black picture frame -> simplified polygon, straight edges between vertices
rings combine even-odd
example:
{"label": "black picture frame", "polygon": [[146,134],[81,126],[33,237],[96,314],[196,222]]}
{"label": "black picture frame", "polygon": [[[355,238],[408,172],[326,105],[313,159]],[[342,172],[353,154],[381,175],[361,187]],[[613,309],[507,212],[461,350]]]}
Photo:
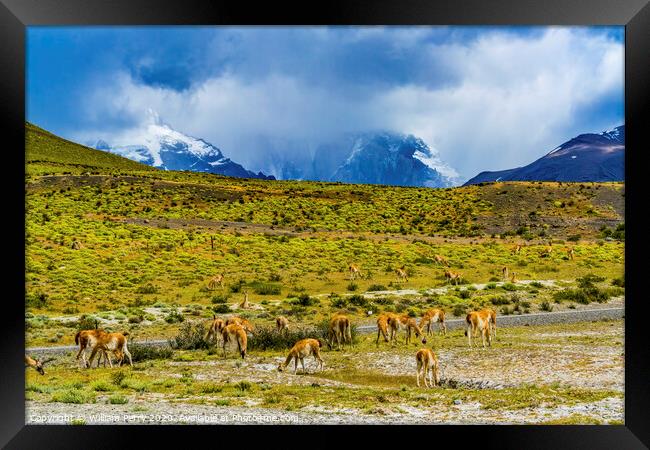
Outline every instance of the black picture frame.
{"label": "black picture frame", "polygon": [[[650,96],[650,4],[645,0],[543,0],[463,0],[440,2],[417,0],[387,1],[334,1],[290,3],[267,2],[253,5],[247,2],[194,0],[177,1],[117,0],[0,0],[0,80],[2,88],[0,107],[5,164],[2,179],[3,205],[8,208],[5,222],[6,288],[3,309],[1,354],[2,362],[0,444],[9,448],[113,448],[119,445],[130,447],[137,438],[160,445],[170,444],[180,438],[185,446],[222,445],[227,437],[243,438],[247,445],[255,438],[264,438],[264,442],[322,446],[340,434],[355,432],[358,438],[388,443],[391,438],[410,441],[413,446],[440,443],[443,436],[452,440],[447,444],[505,448],[583,448],[587,449],[646,448],[650,443],[650,388],[649,353],[644,334],[647,328],[647,300],[643,297],[642,258],[644,250],[641,220],[643,216],[642,155],[648,151],[648,133],[644,128]],[[150,25],[155,24],[232,24],[325,25],[332,24],[529,25],[625,25],[626,202],[626,244],[625,393],[625,424],[618,426],[460,426],[417,427],[353,426],[321,428],[316,426],[288,427],[249,426],[245,429],[229,426],[210,427],[182,426],[75,426],[25,425],[24,367],[18,363],[25,344],[24,327],[24,304],[16,299],[24,297],[24,212],[24,163],[20,151],[24,146],[25,96],[25,29],[31,25]]]}

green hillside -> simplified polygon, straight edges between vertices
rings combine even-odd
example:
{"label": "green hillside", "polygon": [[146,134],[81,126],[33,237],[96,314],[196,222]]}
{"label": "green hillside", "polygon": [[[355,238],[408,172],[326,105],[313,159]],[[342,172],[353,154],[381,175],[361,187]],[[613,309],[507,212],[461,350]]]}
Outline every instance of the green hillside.
{"label": "green hillside", "polygon": [[157,169],[128,159],[117,155],[83,146],[57,136],[33,124],[26,122],[25,127],[27,173],[31,174],[58,173],[62,172],[77,173],[102,169],[102,172],[117,170],[136,171],[152,171]]}

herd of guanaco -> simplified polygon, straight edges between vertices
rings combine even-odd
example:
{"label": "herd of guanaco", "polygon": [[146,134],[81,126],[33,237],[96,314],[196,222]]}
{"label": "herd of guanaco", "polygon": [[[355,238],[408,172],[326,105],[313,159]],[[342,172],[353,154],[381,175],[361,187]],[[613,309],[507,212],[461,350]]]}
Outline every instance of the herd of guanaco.
{"label": "herd of guanaco", "polygon": [[[434,324],[438,323],[438,333],[446,336],[445,311],[439,308],[432,308],[423,313],[419,322],[405,314],[386,312],[379,314],[376,321],[377,327],[377,347],[381,336],[386,343],[397,344],[398,331],[405,331],[405,344],[410,344],[413,335],[424,344],[428,343],[426,337],[434,334]],[[75,336],[75,343],[80,347],[75,359],[82,358],[84,367],[91,368],[94,357],[99,353],[97,364],[98,368],[103,357],[105,367],[107,361],[113,368],[112,354],[121,366],[126,358],[133,367],[131,355],[127,346],[129,332],[107,332],[97,328],[79,331]],[[224,358],[228,342],[236,344],[240,357],[245,360],[247,352],[248,333],[253,333],[255,328],[247,319],[239,317],[231,317],[224,320],[214,316],[204,337],[205,342],[221,342]],[[483,347],[491,346],[492,337],[497,335],[496,310],[489,308],[471,312],[466,315],[464,335],[468,338],[468,347],[473,348],[472,339],[480,334]],[[300,361],[304,373],[306,373],[304,361],[306,357],[313,356],[320,370],[324,367],[320,353],[323,343],[320,339],[307,338],[300,340],[291,348],[285,361],[279,364],[278,370],[283,372],[293,359],[295,374]],[[425,387],[437,386],[440,382],[438,356],[429,348],[420,348],[416,354],[416,384],[420,387],[420,378],[424,380]],[[343,314],[337,313],[332,316],[329,322],[326,342],[330,350],[336,345],[339,350],[346,345],[352,346],[351,325],[349,318]],[[436,254],[433,261],[445,267],[444,275],[448,283],[458,284],[462,276],[457,272],[452,271],[446,258]],[[43,366],[54,358],[41,361],[25,355],[26,368],[32,367],[41,374],[45,374]],[[283,316],[278,316],[275,320],[277,333],[289,333],[289,320]],[[224,274],[219,274],[209,280],[208,289],[212,290],[219,286],[223,288]],[[516,283],[516,272],[510,273],[507,266],[501,268],[503,279]],[[361,275],[359,265],[349,264],[348,268],[352,281]],[[399,281],[408,281],[405,265],[395,270]],[[541,252],[540,257],[549,257],[553,250],[551,243]],[[248,295],[245,291],[245,299],[239,306],[243,309],[248,309]],[[517,244],[512,250],[512,254],[519,254],[522,248],[522,244]],[[567,254],[569,259],[574,260],[574,249],[569,247]],[[90,359],[86,359],[87,350],[91,351]]]}

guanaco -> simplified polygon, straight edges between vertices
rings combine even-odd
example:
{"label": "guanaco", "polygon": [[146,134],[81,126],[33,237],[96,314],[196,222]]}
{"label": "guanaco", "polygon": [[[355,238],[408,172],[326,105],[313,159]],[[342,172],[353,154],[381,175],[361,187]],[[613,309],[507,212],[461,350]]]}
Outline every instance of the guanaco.
{"label": "guanaco", "polygon": [[487,338],[488,344],[491,346],[491,340],[489,320],[489,313],[486,311],[480,311],[478,312],[474,311],[467,314],[466,319],[466,329],[464,334],[468,337],[469,347],[472,348],[472,335],[476,333],[477,330],[480,331],[482,339],[483,347],[485,347],[485,342]]}
{"label": "guanaco", "polygon": [[397,342],[397,333],[399,329],[404,328],[406,332],[405,342],[408,346],[411,340],[411,336],[414,332],[416,338],[422,336],[422,342],[424,345],[427,341],[415,319],[405,314],[400,316],[396,315],[389,318],[389,324],[391,332],[390,340],[393,342]]}
{"label": "guanaco", "polygon": [[247,335],[246,331],[243,326],[237,323],[232,323],[225,326],[222,331],[223,345],[223,353],[226,358],[226,346],[231,340],[237,343],[239,353],[244,360],[246,355],[247,349]]}
{"label": "guanaco", "polygon": [[448,283],[453,283],[457,285],[460,284],[461,276],[461,274],[457,272],[452,271],[448,269],[448,270],[445,271],[445,277]]}
{"label": "guanaco", "polygon": [[570,260],[574,260],[574,253],[575,253],[573,248],[569,248],[567,251],[567,255]]}
{"label": "guanaco", "polygon": [[223,274],[217,274],[217,275],[210,279],[209,283],[208,284],[208,289],[212,290],[216,289],[217,285],[223,288],[223,284],[224,276]]}
{"label": "guanaco", "polygon": [[449,263],[448,263],[447,259],[440,255],[436,254],[434,255],[434,259],[436,263],[444,266],[449,267]]}
{"label": "guanaco", "polygon": [[283,331],[288,332],[289,330],[289,322],[287,318],[283,316],[278,316],[276,319],[276,328],[278,332],[278,333],[282,333]]}
{"label": "guanaco", "polygon": [[95,346],[94,347],[89,360],[88,367],[92,367],[92,362],[97,351],[101,349],[104,357],[108,359],[110,367],[112,367],[112,362],[110,356],[106,351],[110,351],[115,354],[120,366],[122,365],[125,355],[128,357],[130,366],[133,367],[132,358],[127,346],[127,342],[129,334],[128,332],[115,332],[113,333],[107,333],[99,337]]}
{"label": "guanaco", "polygon": [[436,308],[428,310],[424,313],[421,320],[419,326],[423,329],[426,327],[427,336],[433,334],[433,323],[438,322],[439,332],[446,335],[445,312],[441,309]]}
{"label": "guanaco", "polygon": [[212,321],[204,338],[206,342],[211,339],[217,341],[221,335],[222,330],[225,326],[225,321],[213,315]]}
{"label": "guanaco", "polygon": [[335,314],[330,320],[329,324],[327,341],[329,350],[333,348],[334,339],[336,339],[338,349],[341,350],[341,343],[345,344],[347,342],[350,346],[352,343],[350,321],[344,314]]}
{"label": "guanaco", "polygon": [[35,369],[39,374],[44,375],[45,375],[45,372],[43,366],[48,362],[54,359],[55,358],[49,358],[43,361],[40,361],[27,355],[25,355],[25,366],[26,368],[31,367]]}
{"label": "guanaco", "polygon": [[388,333],[389,326],[389,322],[390,318],[396,316],[394,313],[386,312],[388,313],[383,313],[379,314],[376,321],[378,330],[377,334],[376,345],[378,345],[380,336],[383,336],[384,342],[389,342]]}
{"label": "guanaco", "polygon": [[360,270],[358,266],[354,264],[349,264],[350,281],[351,280],[353,280],[360,276]]}
{"label": "guanaco", "polygon": [[508,270],[507,266],[503,266],[502,269],[502,271],[503,279],[506,280],[508,279]]}
{"label": "guanaco", "polygon": [[401,267],[396,269],[397,278],[398,282],[401,281],[403,281],[408,282],[408,278],[407,273],[404,266]]}
{"label": "guanaco", "polygon": [[519,254],[522,248],[522,245],[520,244],[516,244],[514,248],[512,249],[511,253],[516,255]]}
{"label": "guanaco", "polygon": [[[423,376],[425,387],[431,387],[436,386],[440,383],[438,358],[433,351],[427,348],[421,348],[416,354],[417,369],[416,376],[416,381],[418,388],[420,385],[420,377]],[[427,385],[427,374],[429,383]]]}
{"label": "guanaco", "polygon": [[518,281],[517,277],[516,276],[516,272],[512,272],[510,280],[511,283],[517,283]]}
{"label": "guanaco", "polygon": [[552,253],[553,251],[552,242],[549,242],[548,246],[541,251],[540,257],[549,257]]}
{"label": "guanaco", "polygon": [[[82,330],[76,333],[75,338],[75,344],[79,346],[79,350],[76,356],[77,361],[81,356],[84,366],[85,367],[89,367],[86,357],[86,349],[93,350],[97,346],[99,339],[107,334],[107,332],[101,329],[94,329]],[[102,348],[102,354],[106,360],[107,356],[105,351]],[[98,366],[101,358],[101,355],[98,361]]]}
{"label": "guanaco", "polygon": [[250,305],[249,304],[248,295],[248,291],[244,291],[244,299],[239,305],[240,308],[243,309],[249,309]]}
{"label": "guanaco", "polygon": [[317,339],[307,338],[299,341],[292,347],[285,361],[278,366],[278,371],[284,371],[293,358],[294,360],[294,374],[297,374],[298,361],[299,359],[302,366],[303,373],[307,373],[304,362],[304,358],[313,355],[318,364],[319,369],[323,370],[323,361],[320,355],[320,349],[322,345],[321,341]]}
{"label": "guanaco", "polygon": [[497,336],[497,314],[495,310],[491,308],[485,308],[481,311],[484,311],[488,313],[488,322],[490,327],[490,331],[491,335],[493,334],[495,339]]}
{"label": "guanaco", "polygon": [[234,316],[229,318],[225,321],[225,325],[227,326],[233,324],[237,324],[242,326],[246,332],[254,333],[254,327],[247,319],[236,316]]}

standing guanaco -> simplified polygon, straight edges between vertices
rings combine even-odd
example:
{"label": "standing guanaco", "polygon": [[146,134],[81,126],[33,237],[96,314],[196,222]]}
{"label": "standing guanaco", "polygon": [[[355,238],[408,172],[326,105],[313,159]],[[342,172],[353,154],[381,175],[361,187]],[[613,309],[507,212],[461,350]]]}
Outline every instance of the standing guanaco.
{"label": "standing guanaco", "polygon": [[490,333],[494,335],[494,338],[498,337],[497,336],[497,314],[495,310],[491,308],[485,308],[481,311],[484,311],[488,313],[488,320],[490,328]]}
{"label": "standing guanaco", "polygon": [[396,269],[397,278],[398,282],[401,281],[403,281],[408,282],[408,278],[407,273],[404,266],[401,267]]}
{"label": "standing guanaco", "polygon": [[438,322],[439,332],[446,335],[445,313],[443,309],[434,308],[425,312],[423,315],[419,325],[423,329],[426,327],[427,336],[433,334],[433,323]]}
{"label": "standing guanaco", "polygon": [[426,338],[423,334],[415,319],[405,314],[400,316],[396,315],[389,318],[389,324],[391,332],[390,340],[393,342],[397,342],[397,333],[399,329],[404,328],[406,333],[405,342],[408,346],[411,340],[411,336],[414,332],[416,338],[422,336],[422,344],[427,343]]}
{"label": "standing guanaco", "polygon": [[128,357],[130,366],[133,367],[132,358],[127,346],[127,341],[129,334],[128,332],[115,332],[113,333],[105,333],[99,337],[94,347],[88,362],[88,367],[91,367],[94,357],[98,350],[102,350],[104,357],[108,359],[110,367],[112,367],[112,361],[107,351],[113,352],[115,354],[120,366],[121,366],[125,355]]}
{"label": "standing guanaco", "polygon": [[25,366],[26,368],[31,367],[35,369],[39,374],[44,375],[45,373],[43,366],[48,362],[54,359],[55,358],[49,358],[43,361],[40,361],[34,358],[32,358],[27,355],[25,355]]}
{"label": "standing guanaco", "polygon": [[516,244],[514,248],[513,248],[511,253],[516,255],[519,254],[522,248],[522,245],[520,244]]}
{"label": "standing guanaco", "polygon": [[[81,356],[84,367],[89,367],[86,357],[86,349],[93,350],[97,345],[100,339],[108,333],[101,329],[95,329],[82,330],[76,333],[75,338],[75,344],[79,346],[79,350],[76,356],[77,361]],[[101,349],[105,360],[107,359],[107,355],[104,349]],[[98,360],[98,364],[101,358]]]}
{"label": "standing guanaco", "polygon": [[223,284],[224,276],[223,274],[217,274],[217,275],[210,279],[209,283],[208,284],[208,289],[213,290],[217,287],[217,285],[223,288]]}
{"label": "standing guanaco", "polygon": [[341,343],[345,344],[346,342],[350,345],[352,345],[351,328],[349,319],[344,314],[335,314],[330,320],[329,324],[327,341],[329,350],[333,348],[334,339],[336,339],[338,349],[341,350]]}
{"label": "standing guanaco", "polygon": [[[416,354],[417,369],[416,376],[416,381],[418,388],[420,385],[420,377],[423,376],[425,387],[437,386],[440,382],[439,373],[439,366],[438,359],[434,352],[427,348],[421,348]],[[429,383],[427,383],[427,374],[428,378]]]}
{"label": "standing guanaco", "polygon": [[507,280],[508,278],[508,270],[507,266],[503,266],[502,269],[503,280]]}
{"label": "standing guanaco", "polygon": [[323,370],[323,361],[320,355],[320,349],[322,345],[321,341],[316,339],[307,338],[299,341],[292,347],[285,361],[278,366],[278,371],[284,371],[293,358],[294,360],[294,374],[297,374],[298,361],[299,359],[302,366],[303,373],[307,373],[304,362],[304,358],[313,355],[318,364],[319,369]]}
{"label": "standing guanaco", "polygon": [[491,346],[491,340],[489,318],[489,313],[486,311],[474,311],[467,314],[466,319],[466,329],[464,334],[468,337],[469,347],[472,348],[472,335],[476,333],[477,330],[480,331],[482,339],[483,347],[485,347],[486,337],[489,345]]}
{"label": "standing guanaco", "polygon": [[358,266],[354,264],[349,264],[350,281],[351,280],[353,280],[360,276],[360,270]]}
{"label": "standing guanaco", "polygon": [[254,327],[247,319],[236,316],[234,316],[229,318],[225,321],[225,325],[227,326],[233,324],[237,324],[242,326],[246,332],[254,333]]}
{"label": "standing guanaco", "polygon": [[226,346],[229,342],[233,341],[237,343],[239,353],[244,360],[246,355],[247,349],[247,335],[246,331],[243,326],[237,323],[232,323],[225,326],[222,331],[223,345],[223,353],[226,358]]}
{"label": "standing guanaco", "polygon": [[449,263],[448,263],[447,259],[440,255],[436,254],[434,255],[434,259],[436,263],[444,266],[449,267]]}
{"label": "standing guanaco", "polygon": [[276,319],[276,328],[278,332],[278,333],[282,333],[284,331],[288,332],[289,330],[289,322],[287,318],[283,316],[278,316]]}
{"label": "standing guanaco", "polygon": [[248,291],[244,291],[244,299],[239,305],[240,308],[243,309],[249,309],[250,305],[249,304]]}
{"label": "standing guanaco", "polygon": [[222,331],[225,326],[225,321],[213,315],[212,321],[204,338],[206,342],[211,339],[214,341],[218,341]]}
{"label": "standing guanaco", "polygon": [[573,248],[569,248],[567,251],[567,255],[570,260],[574,260],[574,253],[575,253]]}
{"label": "standing guanaco", "polygon": [[457,272],[452,271],[448,269],[448,270],[445,271],[445,277],[448,283],[453,283],[457,285],[460,284],[461,276],[461,274]]}

